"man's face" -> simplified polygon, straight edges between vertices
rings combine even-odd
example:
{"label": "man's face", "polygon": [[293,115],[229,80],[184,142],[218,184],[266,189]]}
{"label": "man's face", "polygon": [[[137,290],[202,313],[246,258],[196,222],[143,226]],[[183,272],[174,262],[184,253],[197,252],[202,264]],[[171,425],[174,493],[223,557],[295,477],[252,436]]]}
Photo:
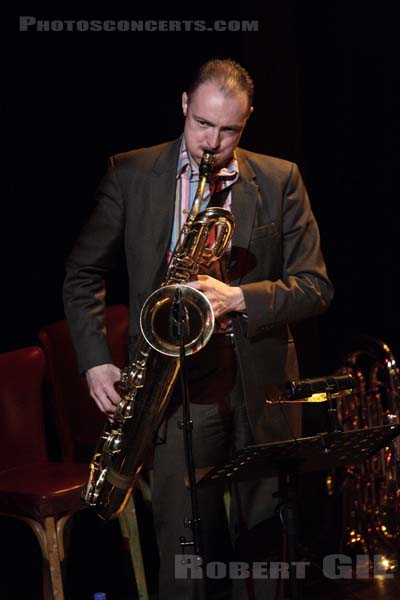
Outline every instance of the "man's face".
{"label": "man's face", "polygon": [[227,164],[233,154],[234,149],[238,144],[249,115],[250,111],[246,94],[242,92],[228,95],[222,92],[216,84],[209,82],[203,84],[193,93],[189,102],[185,91],[182,96],[182,107],[185,118],[184,135],[187,149],[196,163],[200,164],[204,151],[209,150],[215,153],[215,166],[219,168]]}

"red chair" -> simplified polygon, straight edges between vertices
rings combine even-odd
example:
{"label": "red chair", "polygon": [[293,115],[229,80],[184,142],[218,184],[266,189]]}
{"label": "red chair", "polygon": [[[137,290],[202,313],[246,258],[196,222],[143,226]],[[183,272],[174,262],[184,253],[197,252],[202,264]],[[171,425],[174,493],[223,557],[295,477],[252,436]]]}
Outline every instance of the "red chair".
{"label": "red chair", "polygon": [[84,465],[69,462],[59,463],[48,462],[44,425],[43,402],[43,388],[45,377],[46,363],[43,351],[40,347],[28,347],[0,355],[0,514],[18,519],[29,525],[35,534],[40,546],[43,558],[43,595],[46,600],[64,600],[61,570],[61,564],[64,558],[63,534],[65,525],[72,515],[84,507],[81,501],[81,491],[87,479],[87,470]]}
{"label": "red chair", "polygon": [[[47,359],[50,397],[64,461],[72,460],[89,463],[104,425],[105,417],[99,410],[89,393],[85,377],[79,375],[76,357],[66,320],[62,320],[42,327],[37,333]],[[132,496],[125,510],[119,518],[123,537],[128,542],[140,600],[147,600],[148,595],[135,507]],[[123,305],[115,305],[107,308],[106,315],[107,336],[114,364],[121,368],[127,364],[128,330],[128,308]],[[146,489],[143,481],[141,488],[145,494]],[[89,474],[88,465],[85,473]]]}
{"label": "red chair", "polygon": [[[63,460],[75,460],[88,463],[91,459],[94,449],[103,429],[106,417],[99,410],[89,393],[85,377],[79,375],[78,364],[66,320],[61,320],[42,327],[38,332],[38,337],[45,353],[48,365],[48,378],[52,408],[62,453]],[[106,317],[107,336],[114,364],[121,368],[125,366],[127,362],[128,330],[128,308],[123,305],[115,305],[107,308]]]}

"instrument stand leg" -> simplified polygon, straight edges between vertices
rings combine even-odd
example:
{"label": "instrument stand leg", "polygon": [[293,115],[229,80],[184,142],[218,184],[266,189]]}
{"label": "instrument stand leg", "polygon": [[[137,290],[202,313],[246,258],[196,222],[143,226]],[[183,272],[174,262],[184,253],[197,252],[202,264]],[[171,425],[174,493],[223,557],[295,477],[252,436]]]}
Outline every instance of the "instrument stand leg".
{"label": "instrument stand leg", "polygon": [[[198,494],[195,475],[195,468],[193,456],[192,434],[193,424],[190,417],[190,412],[189,393],[185,365],[185,333],[186,329],[185,318],[186,314],[183,296],[179,288],[177,288],[176,297],[178,303],[177,328],[177,336],[180,342],[180,378],[182,401],[182,419],[179,423],[179,428],[183,430],[184,445],[191,501],[192,519],[185,519],[185,526],[191,526],[193,537],[193,541],[186,541],[186,538],[180,538],[180,542],[183,554],[188,546],[193,547],[194,552],[200,566],[202,562],[201,522],[199,512]],[[193,578],[191,581],[193,588],[193,600],[206,600],[205,581],[203,577],[201,578]]]}
{"label": "instrument stand leg", "polygon": [[284,518],[283,525],[286,536],[287,558],[289,565],[289,596],[291,600],[301,600],[302,596],[302,591],[300,582],[297,576],[297,571],[296,564],[297,560],[298,532],[297,492],[297,473],[291,473],[279,476],[280,484],[278,494],[282,498]]}
{"label": "instrument stand leg", "polygon": [[333,389],[329,384],[326,389],[326,393],[328,405],[328,415],[329,429],[329,433],[334,433],[341,432],[341,430],[338,419],[336,406],[333,401],[334,396],[333,395]]}

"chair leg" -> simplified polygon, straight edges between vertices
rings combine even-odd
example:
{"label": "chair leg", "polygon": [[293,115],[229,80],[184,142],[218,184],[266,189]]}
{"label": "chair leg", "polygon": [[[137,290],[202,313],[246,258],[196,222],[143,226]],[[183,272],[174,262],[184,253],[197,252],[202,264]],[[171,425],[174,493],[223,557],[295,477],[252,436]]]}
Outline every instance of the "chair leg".
{"label": "chair leg", "polygon": [[[12,517],[26,523],[31,528],[35,535],[39,544],[42,553],[43,593],[44,600],[64,600],[61,569],[61,564],[64,552],[62,539],[64,526],[71,515],[69,514],[62,518],[57,526],[54,517],[46,517],[44,520],[44,528],[42,523],[33,519],[13,514],[6,514],[5,516]],[[59,550],[59,538],[61,541]]]}
{"label": "chair leg", "polygon": [[54,600],[54,596],[52,586],[52,582],[51,582],[49,565],[48,561],[43,558],[42,563],[42,574],[43,596],[43,600]]}
{"label": "chair leg", "polygon": [[135,506],[134,504],[133,495],[131,495],[125,509],[119,517],[119,521],[123,537],[128,539],[131,558],[137,587],[139,600],[149,600],[146,580],[138,526]]}
{"label": "chair leg", "polygon": [[50,577],[54,600],[64,600],[61,568],[56,526],[54,517],[46,517],[44,520],[44,527],[46,535],[48,561],[45,563],[49,570]]}
{"label": "chair leg", "polygon": [[139,490],[146,504],[151,505],[151,500],[152,490],[154,486],[154,477],[151,470],[148,473],[149,480],[148,484],[145,479],[141,476],[139,476],[135,485],[135,489]]}
{"label": "chair leg", "polygon": [[65,552],[64,533],[65,527],[74,514],[72,513],[67,513],[57,520],[56,525],[57,540],[58,546],[58,551],[60,563],[63,563],[65,556]]}

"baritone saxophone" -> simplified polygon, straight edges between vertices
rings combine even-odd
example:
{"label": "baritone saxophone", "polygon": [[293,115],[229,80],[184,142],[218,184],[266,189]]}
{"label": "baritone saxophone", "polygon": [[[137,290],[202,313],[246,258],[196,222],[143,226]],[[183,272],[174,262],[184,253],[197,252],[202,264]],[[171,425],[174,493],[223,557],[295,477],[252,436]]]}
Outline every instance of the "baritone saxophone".
{"label": "baritone saxophone", "polygon": [[[200,211],[207,181],[213,167],[215,158],[211,152],[204,152],[199,169],[199,180],[193,205],[181,231],[170,261],[165,279],[161,287],[151,294],[143,305],[140,317],[141,332],[132,361],[123,369],[120,381],[115,384],[121,399],[115,411],[113,421],[108,421],[99,440],[90,465],[89,478],[82,494],[84,502],[95,508],[99,515],[106,520],[116,518],[125,507],[142,468],[145,453],[162,418],[179,371],[179,342],[172,334],[169,327],[169,320],[176,290],[180,288],[188,313],[190,331],[185,337],[185,354],[189,355],[201,350],[211,337],[214,326],[214,314],[210,302],[202,292],[185,285],[196,278],[201,264],[208,266],[222,256],[232,237],[235,225],[234,217],[229,210],[218,207],[210,207]],[[207,241],[212,230],[215,234],[215,242],[208,248]]]}

